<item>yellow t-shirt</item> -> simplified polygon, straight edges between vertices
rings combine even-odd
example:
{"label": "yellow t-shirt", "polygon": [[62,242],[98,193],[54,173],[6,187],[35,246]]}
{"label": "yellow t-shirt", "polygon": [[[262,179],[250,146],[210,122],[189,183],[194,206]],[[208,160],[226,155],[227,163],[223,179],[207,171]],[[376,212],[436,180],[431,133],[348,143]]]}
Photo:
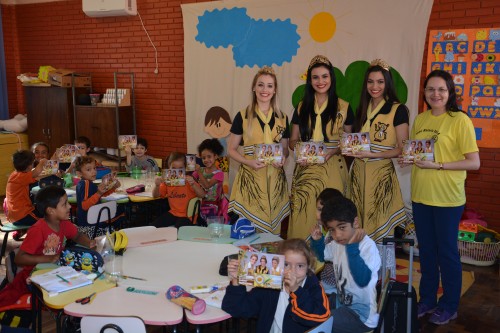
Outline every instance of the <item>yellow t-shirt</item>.
{"label": "yellow t-shirt", "polygon": [[[473,123],[465,113],[459,112],[450,112],[437,116],[433,116],[430,109],[418,115],[415,119],[410,136],[411,140],[435,139],[434,157],[436,162],[446,163],[465,159],[464,155],[468,153],[477,152],[478,148]],[[412,201],[428,205],[446,207],[454,207],[464,205],[466,200],[464,185],[466,177],[466,171],[460,170],[447,170],[423,169],[413,166],[411,180],[411,193]]]}

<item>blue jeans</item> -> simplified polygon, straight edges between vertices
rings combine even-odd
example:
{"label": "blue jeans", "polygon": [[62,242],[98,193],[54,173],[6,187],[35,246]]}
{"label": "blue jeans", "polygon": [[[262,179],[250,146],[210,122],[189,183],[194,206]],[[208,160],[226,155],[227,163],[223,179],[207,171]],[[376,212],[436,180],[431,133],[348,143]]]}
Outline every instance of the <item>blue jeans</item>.
{"label": "blue jeans", "polygon": [[[451,313],[457,312],[461,292],[462,280],[462,267],[458,247],[458,228],[461,216],[465,206],[451,207],[438,207],[412,202],[414,222],[419,246],[419,252],[421,272],[420,288],[419,292],[420,296],[420,302],[432,306],[438,305],[442,309]],[[437,303],[437,294],[440,277],[443,289],[443,294]]]}

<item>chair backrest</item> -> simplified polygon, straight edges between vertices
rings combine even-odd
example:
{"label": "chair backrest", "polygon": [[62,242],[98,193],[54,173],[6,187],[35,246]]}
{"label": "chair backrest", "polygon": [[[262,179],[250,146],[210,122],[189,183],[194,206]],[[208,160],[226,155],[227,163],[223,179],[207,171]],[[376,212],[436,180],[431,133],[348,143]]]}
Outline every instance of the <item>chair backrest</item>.
{"label": "chair backrest", "polygon": [[189,201],[187,211],[187,217],[191,219],[193,216],[199,213],[199,209],[201,201],[201,199],[197,197],[194,197]]}
{"label": "chair backrest", "polygon": [[94,316],[84,316],[81,321],[81,332],[84,333],[146,333],[146,327],[142,319],[138,317],[116,317]]}
{"label": "chair backrest", "polygon": [[161,170],[163,167],[163,159],[159,158],[154,158],[155,161],[158,166],[159,169]]}
{"label": "chair backrest", "polygon": [[306,333],[331,333],[332,331],[333,322],[333,318],[331,315],[328,320],[322,323],[316,327],[310,330],[306,331]]}
{"label": "chair backrest", "polygon": [[[96,224],[102,222],[106,222],[104,221],[110,222],[110,220],[116,216],[117,205],[116,201],[110,201],[106,202],[92,206],[88,211],[87,220],[88,224]],[[109,214],[108,212],[109,209]],[[99,215],[100,212],[100,217]]]}

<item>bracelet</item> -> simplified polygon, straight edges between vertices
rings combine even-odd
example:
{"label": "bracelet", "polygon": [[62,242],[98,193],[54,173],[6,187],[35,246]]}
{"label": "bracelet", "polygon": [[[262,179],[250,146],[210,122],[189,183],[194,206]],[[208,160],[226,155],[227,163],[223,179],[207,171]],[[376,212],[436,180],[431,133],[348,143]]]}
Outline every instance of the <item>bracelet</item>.
{"label": "bracelet", "polygon": [[443,163],[441,162],[437,163],[439,164],[439,166],[438,170],[444,170],[443,167]]}

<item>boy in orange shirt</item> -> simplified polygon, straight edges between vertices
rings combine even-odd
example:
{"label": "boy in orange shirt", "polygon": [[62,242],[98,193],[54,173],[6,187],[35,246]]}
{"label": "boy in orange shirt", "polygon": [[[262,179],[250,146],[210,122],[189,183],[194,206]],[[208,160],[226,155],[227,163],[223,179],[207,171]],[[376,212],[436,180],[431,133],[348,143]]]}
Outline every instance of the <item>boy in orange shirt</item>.
{"label": "boy in orange shirt", "polygon": [[[7,219],[17,225],[26,225],[31,226],[41,217],[35,208],[30,198],[30,190],[29,185],[38,181],[36,178],[41,174],[47,161],[46,159],[41,159],[36,167],[32,169],[35,158],[35,156],[31,151],[25,150],[15,152],[12,157],[15,170],[9,177],[6,188]],[[14,232],[14,239],[18,240],[22,235],[18,232]]]}
{"label": "boy in orange shirt", "polygon": [[[166,185],[161,177],[157,177],[155,180],[155,186],[153,190],[153,197],[157,198],[161,197],[163,198],[167,197],[170,209],[170,210],[157,218],[152,224],[157,227],[163,227],[174,226],[178,228],[182,226],[190,225],[191,223],[187,216],[188,214],[187,210],[189,202],[191,199],[196,197],[203,198],[206,194],[205,190],[194,180],[192,176],[187,175],[185,176],[186,184],[182,186],[174,186]],[[185,168],[186,155],[184,153],[172,152],[168,159],[168,167],[171,169],[178,169]]]}

